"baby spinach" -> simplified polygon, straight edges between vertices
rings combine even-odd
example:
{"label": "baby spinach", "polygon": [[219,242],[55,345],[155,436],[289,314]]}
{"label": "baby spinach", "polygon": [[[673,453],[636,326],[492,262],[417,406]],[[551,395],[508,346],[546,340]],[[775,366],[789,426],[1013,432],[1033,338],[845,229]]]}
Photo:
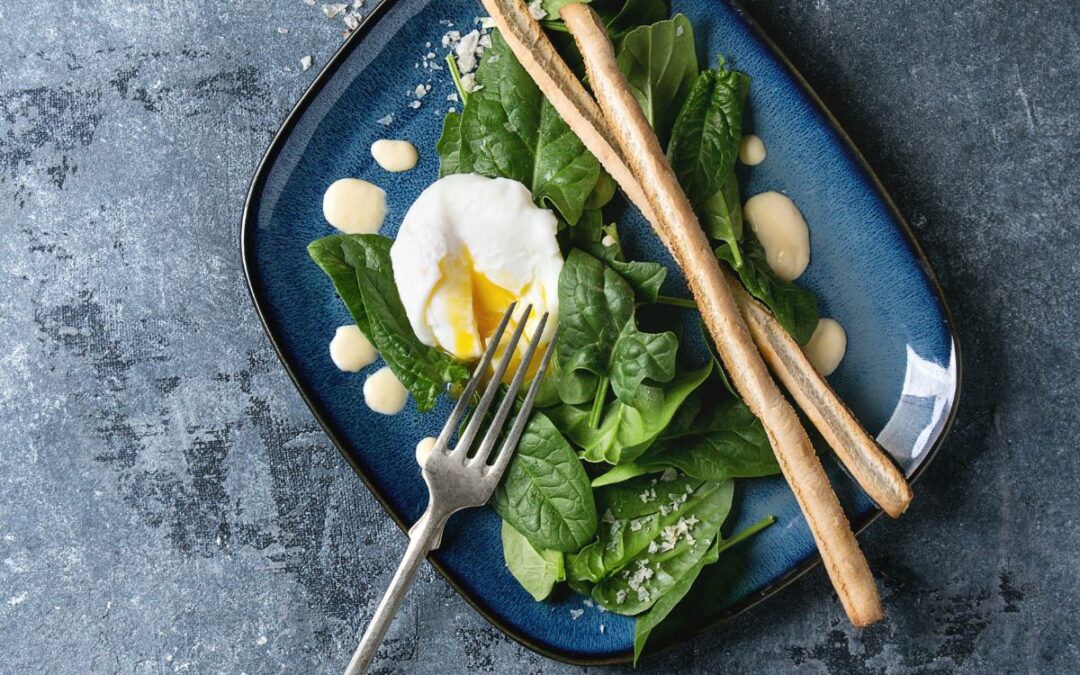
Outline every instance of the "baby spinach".
{"label": "baby spinach", "polygon": [[537,601],[541,601],[549,595],[556,583],[565,579],[564,556],[561,552],[535,549],[528,539],[507,522],[503,520],[501,531],[504,558],[510,572],[526,591]]}
{"label": "baby spinach", "polygon": [[637,405],[630,405],[619,399],[612,400],[604,409],[599,426],[595,428],[588,424],[589,409],[570,405],[557,406],[546,411],[555,425],[583,450],[582,458],[590,462],[607,462],[614,464],[632,461],[648,449],[665,428],[683,402],[708,376],[712,364],[702,369],[681,374],[668,383],[657,387],[642,388],[648,392],[639,397]]}
{"label": "baby spinach", "polygon": [[412,330],[394,282],[389,253],[391,240],[377,235],[333,235],[312,242],[308,247],[308,253],[330,278],[357,325],[368,338],[401,382],[412,394],[421,413],[431,409],[447,384],[456,384],[468,378],[467,369],[442,351],[421,343]]}
{"label": "baby spinach", "polygon": [[568,552],[578,550],[592,539],[596,530],[596,509],[587,474],[574,451],[559,431],[543,413],[535,411],[524,431],[516,452],[491,502],[496,512],[529,540],[536,549]]}
{"label": "baby spinach", "polygon": [[673,332],[652,334],[639,331],[634,320],[634,292],[627,282],[615,271],[581,250],[573,250],[567,258],[559,279],[560,324],[562,331],[556,347],[560,365],[566,371],[586,370],[602,378],[609,377],[616,396],[625,403],[633,403],[640,387],[647,380],[658,382],[670,381],[675,373],[675,359],[678,342]]}
{"label": "baby spinach", "polygon": [[760,520],[728,539],[717,538],[716,542],[695,566],[691,568],[680,578],[656,601],[648,612],[638,616],[635,622],[634,653],[634,662],[635,666],[651,633],[671,612],[675,607],[688,593],[702,570],[705,566],[716,562],[719,558],[720,554],[773,524],[776,520],[772,515]]}
{"label": "baby spinach", "polygon": [[440,155],[440,174],[470,173],[515,179],[528,187],[536,203],[556,209],[571,226],[579,221],[589,199],[598,200],[593,194],[601,175],[600,164],[562,119],[515,57],[503,38],[497,32],[492,34],[492,46],[484,53],[476,73],[476,82],[481,88],[471,93],[459,120],[447,118],[437,147]]}
{"label": "baby spinach", "polygon": [[812,292],[791,282],[780,279],[769,267],[764,249],[750,228],[745,233],[743,244],[743,265],[736,267],[731,248],[723,244],[715,250],[716,257],[734,267],[745,288],[768,307],[781,325],[799,344],[806,344],[816,328],[820,316],[816,298]]}
{"label": "baby spinach", "polygon": [[732,259],[742,264],[738,243],[742,236],[743,221],[737,181],[734,168],[742,133],[742,113],[750,82],[745,74],[727,68],[722,58],[718,69],[705,70],[698,76],[675,122],[667,152],[669,161],[703,226],[711,238],[723,241],[731,248]]}
{"label": "baby spinach", "polygon": [[634,462],[618,466],[593,480],[593,487],[612,484],[643,474],[660,472],[670,468],[675,468],[694,478],[718,481],[734,478],[762,477],[779,473],[779,467],[763,427],[760,422],[740,400],[727,397],[706,410],[685,429],[673,430],[674,423],[668,427],[656,442]]}
{"label": "baby spinach", "polygon": [[[618,567],[608,570],[608,574],[593,587],[592,596],[597,602],[610,611],[626,615],[636,615],[648,609],[675,585],[677,581],[693,571],[708,552],[719,536],[720,529],[731,508],[733,493],[733,481],[706,482],[670,511],[660,513],[662,526],[648,546],[617,562]],[[571,562],[571,572],[576,569]]]}
{"label": "baby spinach", "polygon": [[626,79],[632,93],[641,106],[645,116],[656,133],[662,147],[666,146],[674,121],[691,89],[698,71],[692,26],[687,18],[680,14],[671,19],[636,28],[624,36],[617,54],[617,62]]}

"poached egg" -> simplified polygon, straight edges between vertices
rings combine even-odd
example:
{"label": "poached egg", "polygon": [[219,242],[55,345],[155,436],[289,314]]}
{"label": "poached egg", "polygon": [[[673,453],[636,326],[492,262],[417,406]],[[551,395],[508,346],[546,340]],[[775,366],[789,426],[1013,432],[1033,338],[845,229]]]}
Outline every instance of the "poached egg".
{"label": "poached egg", "polygon": [[[518,320],[528,304],[534,308],[525,326],[525,338],[531,337],[542,314],[551,313],[540,344],[549,342],[558,320],[558,280],[564,262],[556,239],[557,221],[553,213],[534,204],[529,190],[518,181],[468,174],[447,175],[424,190],[409,209],[390,252],[394,278],[411,327],[422,343],[439,348],[463,362],[479,359],[510,303],[518,302],[513,320]],[[523,338],[518,350],[525,350],[527,339]]]}

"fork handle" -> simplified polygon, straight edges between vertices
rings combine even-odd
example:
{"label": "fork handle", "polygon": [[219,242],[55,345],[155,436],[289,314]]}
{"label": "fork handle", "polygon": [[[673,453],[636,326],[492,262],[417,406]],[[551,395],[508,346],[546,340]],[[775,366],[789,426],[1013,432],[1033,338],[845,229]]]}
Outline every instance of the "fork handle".
{"label": "fork handle", "polygon": [[374,614],[372,619],[364,633],[360,643],[345,671],[345,675],[361,675],[366,672],[394,618],[410,586],[421,563],[428,552],[438,547],[443,529],[449,514],[443,515],[434,514],[430,506],[409,531],[409,544],[403,558]]}

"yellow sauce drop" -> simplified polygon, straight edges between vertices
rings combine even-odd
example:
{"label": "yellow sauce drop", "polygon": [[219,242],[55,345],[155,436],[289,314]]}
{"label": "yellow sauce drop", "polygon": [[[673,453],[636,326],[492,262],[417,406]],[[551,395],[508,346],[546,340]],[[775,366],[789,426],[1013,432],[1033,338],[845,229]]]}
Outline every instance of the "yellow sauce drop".
{"label": "yellow sauce drop", "polygon": [[364,401],[372,411],[386,415],[394,415],[402,411],[407,401],[408,392],[389,367],[385,366],[366,379],[363,388]]}
{"label": "yellow sauce drop", "polygon": [[840,323],[833,319],[823,318],[819,322],[813,334],[803,350],[813,366],[822,376],[827,376],[833,373],[839,365],[846,353],[847,339],[845,330]]}
{"label": "yellow sauce drop", "polygon": [[378,232],[385,218],[386,212],[386,195],[382,189],[366,181],[354,178],[344,178],[336,181],[328,188],[323,197],[323,213],[326,220],[335,228],[347,234],[369,234]]}
{"label": "yellow sauce drop", "polygon": [[410,170],[415,167],[418,161],[418,153],[415,147],[409,141],[382,139],[374,142],[371,148],[371,154],[378,164],[385,170],[392,172],[402,172]]}
{"label": "yellow sauce drop", "polygon": [[767,157],[767,151],[762,139],[755,135],[746,135],[741,140],[738,152],[739,161],[743,164],[749,166],[756,166],[762,163]]}

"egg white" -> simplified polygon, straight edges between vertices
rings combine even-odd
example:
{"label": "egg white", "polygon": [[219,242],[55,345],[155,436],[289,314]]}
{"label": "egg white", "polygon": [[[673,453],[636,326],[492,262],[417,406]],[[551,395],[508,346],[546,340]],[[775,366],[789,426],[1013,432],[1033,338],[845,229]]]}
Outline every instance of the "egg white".
{"label": "egg white", "polygon": [[[541,342],[549,341],[558,319],[558,279],[564,262],[556,239],[557,221],[551,211],[535,206],[529,190],[518,181],[467,174],[446,176],[424,190],[408,211],[390,253],[396,283],[411,326],[422,343],[441,348],[460,360],[474,360],[482,354],[493,311],[501,315],[511,300],[518,301],[517,315],[530,303],[534,310],[526,325],[525,334],[531,336],[542,313],[551,313]],[[477,312],[487,307],[488,312],[477,321]]]}

